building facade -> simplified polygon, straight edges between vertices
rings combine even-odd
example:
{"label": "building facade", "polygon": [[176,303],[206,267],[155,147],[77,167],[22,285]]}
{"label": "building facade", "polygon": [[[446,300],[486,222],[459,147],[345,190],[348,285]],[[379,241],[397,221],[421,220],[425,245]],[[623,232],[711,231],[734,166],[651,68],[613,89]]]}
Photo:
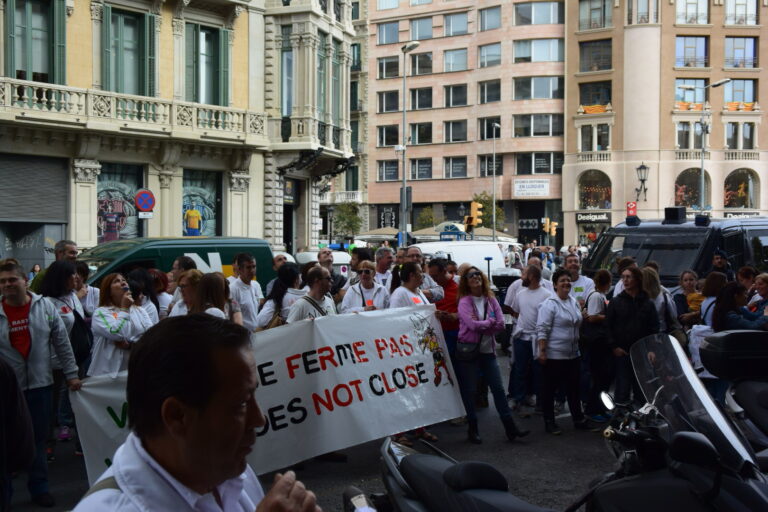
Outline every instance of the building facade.
{"label": "building facade", "polygon": [[[71,238],[84,248],[103,242],[141,236],[178,236],[217,235],[265,237],[276,247],[291,245],[316,246],[319,228],[314,221],[322,179],[349,158],[349,115],[340,102],[348,76],[347,54],[352,35],[348,2],[218,1],[179,0],[175,3],[140,0],[102,0],[76,4],[68,0],[3,0],[0,11],[0,165],[0,254],[37,262],[58,238]],[[286,44],[296,56],[290,72],[298,79],[290,83],[292,107],[287,117],[279,107],[286,94],[279,86],[284,67],[279,64]],[[307,92],[305,65],[317,69],[320,56],[327,66],[325,98]],[[141,220],[134,196],[139,189],[150,189],[157,200],[151,219]],[[296,210],[288,236],[284,231],[286,197],[292,197]],[[322,40],[323,52],[315,51]]]}
{"label": "building facade", "polygon": [[[398,227],[402,172],[406,172],[414,206],[407,223],[417,229],[429,219],[434,225],[446,220],[460,221],[467,213],[474,194],[491,193],[495,166],[497,200],[504,207],[507,232],[524,240],[540,239],[540,217],[559,218],[563,153],[564,2],[510,2],[457,0],[449,3],[426,0],[369,0],[368,53],[368,134],[367,149],[370,228]],[[403,170],[403,106],[406,110],[407,140]],[[410,41],[418,41],[418,47],[405,53],[402,48]],[[490,212],[485,213],[484,225],[490,226]],[[403,95],[403,73],[406,91]]]}
{"label": "building facade", "polygon": [[[627,202],[635,202],[640,218],[660,218],[667,206],[685,206],[691,216],[703,206],[715,217],[749,216],[768,213],[768,152],[759,148],[761,126],[765,116],[759,102],[768,92],[768,83],[762,79],[762,64],[768,45],[760,24],[768,14],[768,4],[759,0],[628,0],[581,0],[567,3],[566,28],[566,151],[563,180],[566,243],[591,243],[602,230],[625,219]],[[700,180],[703,155],[706,185],[702,202]],[[702,137],[702,122],[709,134]]]}

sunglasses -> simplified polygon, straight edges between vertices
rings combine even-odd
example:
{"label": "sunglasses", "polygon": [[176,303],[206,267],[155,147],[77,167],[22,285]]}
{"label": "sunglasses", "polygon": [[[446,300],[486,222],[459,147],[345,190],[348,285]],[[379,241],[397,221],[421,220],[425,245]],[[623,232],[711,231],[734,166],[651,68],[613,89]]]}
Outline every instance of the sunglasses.
{"label": "sunglasses", "polygon": [[360,271],[359,269],[359,274],[362,274],[369,275],[373,273],[373,271],[369,269],[361,269]]}
{"label": "sunglasses", "polygon": [[482,276],[482,272],[478,271],[474,271],[467,274],[467,279],[471,279],[473,278]]}

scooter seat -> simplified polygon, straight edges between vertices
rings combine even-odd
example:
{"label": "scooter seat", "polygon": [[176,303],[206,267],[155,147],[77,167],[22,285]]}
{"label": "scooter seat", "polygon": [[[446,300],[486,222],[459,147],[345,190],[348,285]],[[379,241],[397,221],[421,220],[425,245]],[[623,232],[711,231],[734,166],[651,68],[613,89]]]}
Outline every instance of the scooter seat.
{"label": "scooter seat", "polygon": [[739,383],[735,386],[734,393],[736,399],[738,403],[745,411],[748,418],[764,433],[768,436],[768,382],[758,381],[745,381]]}
{"label": "scooter seat", "polygon": [[468,510],[490,512],[552,512],[519,499],[508,492],[506,480],[494,467],[478,462],[467,462],[456,464],[438,456],[423,454],[413,454],[404,458],[400,465],[402,475],[428,510],[438,512],[463,512]]}

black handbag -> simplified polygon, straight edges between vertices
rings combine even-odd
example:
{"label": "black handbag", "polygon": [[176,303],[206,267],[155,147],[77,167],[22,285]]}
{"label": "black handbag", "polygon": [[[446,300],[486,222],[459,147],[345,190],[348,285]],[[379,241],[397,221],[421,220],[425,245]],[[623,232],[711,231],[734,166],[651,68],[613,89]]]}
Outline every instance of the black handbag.
{"label": "black handbag", "polygon": [[72,309],[74,319],[74,323],[69,335],[71,345],[76,362],[79,366],[90,357],[91,349],[93,342],[93,335],[91,329],[83,318],[76,309]]}
{"label": "black handbag", "polygon": [[[467,362],[471,362],[477,359],[480,354],[480,341],[475,343],[459,341],[457,343],[456,353],[455,356],[457,361]],[[486,300],[486,305],[483,319],[484,321],[487,317],[489,306],[488,302]]]}

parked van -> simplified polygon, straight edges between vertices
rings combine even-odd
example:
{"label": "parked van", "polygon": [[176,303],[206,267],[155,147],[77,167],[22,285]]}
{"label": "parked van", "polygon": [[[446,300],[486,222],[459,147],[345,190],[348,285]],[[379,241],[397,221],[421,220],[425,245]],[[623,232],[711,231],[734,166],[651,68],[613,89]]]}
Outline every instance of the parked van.
{"label": "parked van", "polygon": [[[351,256],[348,252],[342,251],[332,251],[333,259],[333,267],[336,272],[347,278],[351,269],[350,265]],[[317,251],[305,251],[307,252],[295,253],[295,261],[301,266],[313,261],[317,261]]]}
{"label": "parked van", "polygon": [[255,257],[257,266],[257,280],[264,286],[275,277],[272,252],[268,242],[258,239],[226,237],[196,237],[192,238],[137,238],[104,243],[83,252],[78,259],[87,263],[92,271],[88,283],[97,287],[103,277],[114,272],[126,273],[137,267],[156,268],[166,272],[170,270],[175,259],[183,255],[191,257],[197,265],[198,269],[204,272],[221,272],[228,276],[232,275],[232,262],[236,254],[243,252],[250,253]]}
{"label": "parked van", "polygon": [[632,256],[640,266],[651,259],[659,263],[661,283],[669,287],[677,286],[682,270],[692,269],[702,276],[710,272],[714,251],[722,248],[727,254],[728,262],[734,271],[745,265],[751,265],[763,272],[768,271],[768,217],[755,217],[720,219],[704,219],[698,222],[681,218],[674,208],[668,208],[666,220],[641,220],[639,225],[618,224],[601,234],[583,265],[583,272],[590,277],[599,269],[607,269],[612,272],[615,282],[618,278],[616,271],[616,262],[619,257]]}
{"label": "parked van", "polygon": [[487,273],[489,268],[488,263],[485,258],[491,256],[490,267],[491,276],[496,269],[505,269],[505,262],[502,250],[497,243],[482,241],[441,241],[439,242],[429,242],[413,244],[412,246],[419,247],[423,254],[429,258],[441,256],[456,262],[457,264],[468,263]]}

